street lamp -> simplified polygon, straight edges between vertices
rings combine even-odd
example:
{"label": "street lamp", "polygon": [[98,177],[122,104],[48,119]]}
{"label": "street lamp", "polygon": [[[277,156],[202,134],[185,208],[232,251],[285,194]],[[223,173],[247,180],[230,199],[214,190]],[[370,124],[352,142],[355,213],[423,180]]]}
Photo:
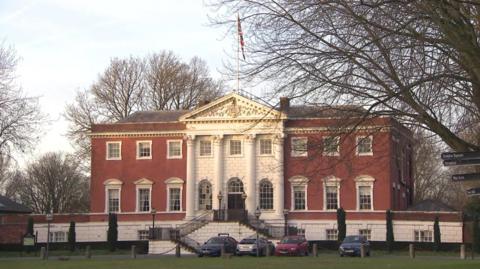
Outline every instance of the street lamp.
{"label": "street lamp", "polygon": [[289,209],[285,209],[283,210],[284,220],[284,236],[288,236],[288,221],[287,217],[289,212]]}
{"label": "street lamp", "polygon": [[53,219],[53,215],[52,213],[48,213],[46,216],[47,224],[47,238],[46,255],[46,259],[48,259],[49,255],[49,251],[50,235],[50,224]]}
{"label": "street lamp", "polygon": [[157,212],[155,208],[153,208],[151,209],[152,219],[152,232],[151,239],[155,239],[155,216],[156,212]]}
{"label": "street lamp", "polygon": [[256,256],[259,257],[259,244],[258,246],[259,239],[259,235],[258,231],[259,227],[259,220],[261,213],[260,209],[257,206],[257,209],[255,211],[255,216],[257,221],[256,238]]}
{"label": "street lamp", "polygon": [[217,196],[219,203],[219,220],[223,220],[222,203],[223,195],[221,191],[220,191]]}

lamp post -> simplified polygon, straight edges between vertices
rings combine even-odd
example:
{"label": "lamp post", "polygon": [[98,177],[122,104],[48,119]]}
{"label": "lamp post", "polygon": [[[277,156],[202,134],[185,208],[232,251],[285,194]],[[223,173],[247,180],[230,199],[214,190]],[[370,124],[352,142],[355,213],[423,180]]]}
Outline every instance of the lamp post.
{"label": "lamp post", "polygon": [[259,220],[261,213],[260,209],[257,206],[257,209],[255,211],[255,216],[257,221],[256,238],[256,256],[259,257],[259,235],[258,231],[259,227]]}
{"label": "lamp post", "polygon": [[48,213],[46,216],[47,224],[47,238],[46,255],[46,259],[48,260],[49,255],[49,251],[50,235],[50,224],[53,219],[53,215],[52,213]]}
{"label": "lamp post", "polygon": [[152,219],[152,232],[151,239],[156,239],[155,236],[155,218],[156,212],[157,212],[155,208],[153,208],[151,209]]}
{"label": "lamp post", "polygon": [[222,202],[223,196],[221,191],[220,191],[217,196],[219,203],[219,215],[218,213],[219,220],[223,220],[222,204]]}
{"label": "lamp post", "polygon": [[289,211],[288,209],[284,209],[283,211],[284,219],[284,236],[288,236],[288,220],[287,218]]}

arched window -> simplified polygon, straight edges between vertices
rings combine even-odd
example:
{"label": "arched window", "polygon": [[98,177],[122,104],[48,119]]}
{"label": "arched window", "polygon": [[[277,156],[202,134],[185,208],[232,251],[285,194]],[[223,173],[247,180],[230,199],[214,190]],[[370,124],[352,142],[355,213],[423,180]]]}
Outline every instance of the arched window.
{"label": "arched window", "polygon": [[229,181],[228,186],[228,192],[231,193],[243,193],[244,191],[243,185],[242,181],[238,178],[233,178]]}
{"label": "arched window", "polygon": [[265,179],[260,182],[259,191],[259,199],[260,209],[266,210],[270,210],[273,209],[273,187],[271,182],[266,179]]}
{"label": "arched window", "polygon": [[200,182],[199,187],[199,210],[211,210],[212,208],[212,187],[210,183],[206,180],[204,180]]}

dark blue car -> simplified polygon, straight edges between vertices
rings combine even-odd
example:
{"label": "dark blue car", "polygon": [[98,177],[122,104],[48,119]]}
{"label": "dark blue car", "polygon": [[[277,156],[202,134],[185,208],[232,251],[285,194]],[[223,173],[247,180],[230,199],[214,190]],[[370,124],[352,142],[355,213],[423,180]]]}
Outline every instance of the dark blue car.
{"label": "dark blue car", "polygon": [[198,255],[199,257],[206,256],[220,256],[222,247],[223,246],[225,253],[228,253],[235,254],[237,246],[237,242],[234,238],[227,235],[221,235],[211,238],[206,242],[204,244],[200,249],[200,251]]}
{"label": "dark blue car", "polygon": [[356,235],[352,236],[346,236],[339,248],[339,254],[341,257],[346,256],[360,256],[361,254],[360,250],[362,245],[364,246],[365,254],[366,256],[370,256],[370,245],[368,241],[364,236],[360,235]]}

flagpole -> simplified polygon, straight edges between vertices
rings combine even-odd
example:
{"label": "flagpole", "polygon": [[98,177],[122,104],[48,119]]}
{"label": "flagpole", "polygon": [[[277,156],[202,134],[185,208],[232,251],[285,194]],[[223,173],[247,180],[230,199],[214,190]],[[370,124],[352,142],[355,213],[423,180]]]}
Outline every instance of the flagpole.
{"label": "flagpole", "polygon": [[239,62],[240,46],[240,42],[241,42],[240,38],[240,34],[238,32],[239,22],[240,24],[239,14],[237,14],[237,93],[238,93],[240,89],[239,88],[240,84],[239,73]]}

